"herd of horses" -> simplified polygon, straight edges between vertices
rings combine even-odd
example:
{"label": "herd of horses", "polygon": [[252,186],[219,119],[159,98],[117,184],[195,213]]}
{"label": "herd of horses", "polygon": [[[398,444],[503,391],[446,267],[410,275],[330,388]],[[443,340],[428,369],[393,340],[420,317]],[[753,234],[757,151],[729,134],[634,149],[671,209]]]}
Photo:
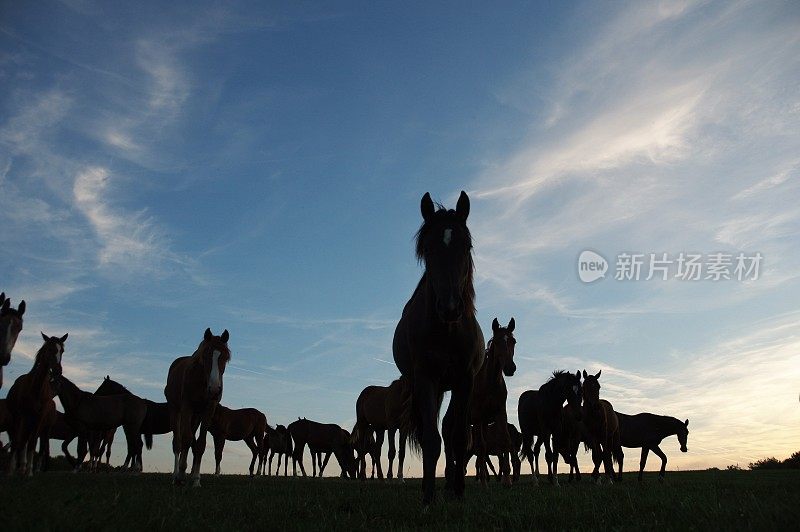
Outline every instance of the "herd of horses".
{"label": "herd of horses", "polygon": [[[559,455],[570,468],[569,479],[581,480],[577,457],[581,443],[592,454],[594,480],[601,481],[600,467],[610,481],[621,480],[624,447],[641,448],[639,480],[650,450],[662,459],[661,480],[668,460],[659,446],[664,438],[677,434],[681,450],[687,452],[688,421],[645,413],[631,416],[616,412],[610,402],[600,397],[600,373],[555,371],[546,383],[519,396],[518,411],[519,430],[507,419],[508,379],[515,375],[515,319],[504,326],[495,318],[491,325],[491,337],[487,343],[476,318],[471,235],[467,225],[470,208],[469,196],[462,191],[455,209],[447,209],[424,194],[420,206],[423,222],[416,236],[416,255],[425,271],[404,308],[393,338],[393,356],[401,376],[387,386],[367,386],[357,398],[354,430],[301,418],[285,426],[270,427],[264,414],[255,408],[231,409],[221,405],[224,372],[231,355],[228,330],[216,335],[208,328],[193,355],[176,358],[169,368],[164,391],[166,403],[140,398],[107,376],[94,393],[83,391],[61,372],[67,336],[45,336],[30,371],[18,377],[0,404],[0,430],[10,433],[8,473],[29,475],[47,467],[50,439],[62,440],[62,450],[76,469],[88,459],[88,469],[96,469],[105,451],[107,464],[116,429],[122,426],[128,448],[124,468],[142,471],[142,447],[152,448],[153,435],[171,434],[174,459],[173,482],[185,483],[189,448],[192,452],[191,482],[200,486],[200,467],[209,432],[213,439],[217,474],[226,441],[244,441],[251,451],[250,474],[271,474],[274,455],[278,455],[276,474],[292,460],[292,474],[307,474],[302,460],[307,445],[312,459],[312,476],[322,475],[332,454],[346,477],[365,479],[367,475],[367,456],[372,460],[371,476],[384,477],[380,459],[385,435],[389,437],[387,478],[392,479],[397,456],[396,478],[402,479],[406,444],[422,453],[424,504],[434,502],[436,469],[444,443],[445,489],[457,497],[463,497],[468,460],[476,456],[476,478],[486,484],[490,472],[508,486],[519,480],[522,457],[529,462],[534,480],[538,483],[540,447],[544,445],[549,481],[557,485]],[[0,297],[0,379],[22,328],[26,305],[22,300],[16,310],[3,293]],[[445,392],[450,392],[450,400],[439,429],[439,415]],[[72,458],[67,445],[77,438],[79,452]],[[57,412],[54,398],[58,397],[65,412]],[[491,460],[493,455],[499,459],[497,470]],[[34,463],[37,442],[40,459]]]}

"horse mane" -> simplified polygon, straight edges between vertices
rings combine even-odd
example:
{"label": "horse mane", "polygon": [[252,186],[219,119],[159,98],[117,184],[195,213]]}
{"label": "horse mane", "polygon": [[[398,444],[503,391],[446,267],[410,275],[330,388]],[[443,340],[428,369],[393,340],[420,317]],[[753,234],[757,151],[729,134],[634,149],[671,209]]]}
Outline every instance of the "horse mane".
{"label": "horse mane", "polygon": [[123,385],[107,377],[103,381],[97,390],[98,392],[105,386],[110,386],[114,390],[122,390],[118,393],[124,393],[131,394],[131,392]]}
{"label": "horse mane", "polygon": [[[468,264],[464,303],[466,311],[471,314],[475,314],[475,292],[473,283],[474,271],[474,263],[472,255],[473,243],[472,236],[470,231],[466,224],[462,222],[468,252],[467,256]],[[455,216],[455,210],[446,208],[441,203],[435,202],[436,211],[430,221],[424,221],[415,235],[415,253],[417,260],[421,265],[424,261],[424,251],[422,242],[432,223],[442,220],[449,216]],[[421,285],[426,275],[424,275],[419,284]]]}
{"label": "horse mane", "polygon": [[34,363],[32,369],[32,371],[38,368],[41,362],[40,358],[43,354],[45,347],[51,342],[47,341],[49,342],[44,342],[42,346],[39,349],[34,357]]}
{"label": "horse mane", "polygon": [[555,387],[564,377],[568,377],[572,375],[569,371],[563,370],[555,370],[552,374],[548,380],[540,387],[540,391],[547,393],[551,392]]}

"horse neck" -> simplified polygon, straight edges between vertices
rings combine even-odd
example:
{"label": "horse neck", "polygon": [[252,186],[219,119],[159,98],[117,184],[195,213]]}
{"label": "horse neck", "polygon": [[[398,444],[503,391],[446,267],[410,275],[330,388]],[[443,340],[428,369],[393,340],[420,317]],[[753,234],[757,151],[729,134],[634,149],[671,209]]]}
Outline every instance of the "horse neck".
{"label": "horse neck", "polygon": [[49,381],[48,377],[49,371],[45,365],[37,361],[29,373],[31,376],[31,385],[34,390],[41,390],[48,386],[49,388]]}
{"label": "horse neck", "polygon": [[70,410],[74,410],[75,409],[85,393],[67,378],[62,376],[61,378],[59,396],[65,411],[65,413]]}
{"label": "horse neck", "polygon": [[678,434],[680,427],[684,427],[684,423],[676,418],[670,417],[659,417],[659,423],[657,423],[657,430],[660,436],[665,437]]}

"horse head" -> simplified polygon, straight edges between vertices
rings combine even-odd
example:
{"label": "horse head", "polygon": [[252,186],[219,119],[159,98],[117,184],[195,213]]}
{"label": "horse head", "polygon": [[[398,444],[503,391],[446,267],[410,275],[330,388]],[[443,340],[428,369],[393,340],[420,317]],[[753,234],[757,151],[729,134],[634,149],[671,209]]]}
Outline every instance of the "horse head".
{"label": "horse head", "polygon": [[229,332],[225,329],[220,336],[215,336],[208,327],[204,333],[204,337],[199,345],[194,355],[196,363],[203,367],[206,383],[206,394],[208,399],[214,401],[221,399],[223,388],[223,376],[225,368],[230,359],[231,354],[227,343],[229,339]]}
{"label": "horse head", "polygon": [[678,422],[679,427],[678,428],[677,435],[680,445],[680,449],[683,453],[688,452],[687,444],[688,434],[689,433],[688,428],[689,420],[687,419],[682,423]]}
{"label": "horse head", "polygon": [[68,337],[68,333],[60,337],[45,335],[42,331],[41,335],[44,342],[42,346],[38,351],[35,357],[34,370],[44,371],[48,375],[51,384],[58,385],[62,372],[62,367],[61,362],[64,351],[64,344]]}
{"label": "horse head", "polygon": [[435,312],[444,323],[458,322],[464,313],[474,313],[474,291],[472,287],[473,263],[471,254],[472,246],[472,239],[466,223],[470,208],[468,195],[462,190],[455,210],[435,206],[428,192],[421,199],[421,213],[424,221],[416,236],[416,253],[418,260],[424,264],[427,282],[434,295]]}
{"label": "horse head", "polygon": [[10,299],[6,299],[4,292],[0,296],[0,366],[6,366],[10,361],[10,356],[19,335],[23,327],[23,317],[26,308],[26,304],[24,300],[20,302],[17,309],[11,308]]}
{"label": "horse head", "polygon": [[492,323],[492,327],[493,335],[491,341],[491,349],[497,364],[502,368],[503,374],[509,377],[514,376],[516,369],[516,365],[513,359],[516,341],[513,335],[515,324],[514,318],[512,317],[507,327],[501,327],[496,317]]}
{"label": "horse head", "polygon": [[587,373],[585,369],[583,371],[583,390],[584,400],[587,405],[591,405],[593,406],[599,404],[599,391],[601,387],[599,380],[602,370],[599,370],[597,374],[593,375]]}

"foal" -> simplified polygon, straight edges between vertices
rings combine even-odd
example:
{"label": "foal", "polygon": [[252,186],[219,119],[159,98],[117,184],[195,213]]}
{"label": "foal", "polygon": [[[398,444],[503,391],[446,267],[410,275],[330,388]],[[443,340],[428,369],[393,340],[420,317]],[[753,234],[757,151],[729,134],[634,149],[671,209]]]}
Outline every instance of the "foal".
{"label": "foal", "polygon": [[470,422],[477,427],[478,441],[472,444],[477,455],[476,468],[484,473],[481,477],[482,483],[486,483],[485,464],[487,457],[485,437],[489,424],[494,423],[495,430],[499,432],[500,460],[500,472],[503,484],[511,485],[510,471],[508,456],[512,451],[512,443],[508,428],[506,406],[508,393],[504,376],[512,377],[517,369],[513,360],[516,341],[513,335],[516,320],[512,317],[507,327],[501,327],[496,317],[492,323],[493,335],[488,344],[484,362],[474,379],[473,394],[470,411]]}
{"label": "foal", "polygon": [[595,467],[592,475],[595,481],[599,481],[599,466],[602,459],[609,481],[613,483],[614,475],[612,460],[612,450],[619,448],[620,444],[620,436],[618,419],[610,402],[599,398],[600,385],[599,380],[602,370],[595,375],[589,375],[584,369],[583,374],[584,380],[583,384],[584,400],[582,418],[585,424]]}
{"label": "foal", "polygon": [[10,305],[10,299],[5,299],[5,293],[0,293],[0,388],[2,388],[3,380],[3,367],[9,364],[12,351],[23,326],[23,317],[26,307],[25,300],[21,301],[17,309],[13,309]]}
{"label": "foal", "polygon": [[246,408],[233,410],[218,404],[209,427],[209,431],[214,441],[216,467],[215,474],[219,475],[223,451],[226,440],[235,441],[243,440],[253,454],[249,470],[250,475],[253,476],[257,458],[261,455],[259,451],[262,446],[267,423],[266,415],[254,408]]}
{"label": "foal", "polygon": [[41,332],[44,343],[37,353],[33,367],[30,372],[19,376],[10,389],[7,398],[7,404],[11,417],[11,428],[10,433],[12,457],[9,462],[8,473],[12,475],[18,464],[22,472],[29,476],[33,475],[33,456],[37,439],[41,436],[47,436],[48,423],[52,418],[51,410],[55,408],[53,400],[56,387],[53,382],[61,376],[61,360],[64,350],[64,343],[68,337],[68,333],[61,337],[49,337]]}

